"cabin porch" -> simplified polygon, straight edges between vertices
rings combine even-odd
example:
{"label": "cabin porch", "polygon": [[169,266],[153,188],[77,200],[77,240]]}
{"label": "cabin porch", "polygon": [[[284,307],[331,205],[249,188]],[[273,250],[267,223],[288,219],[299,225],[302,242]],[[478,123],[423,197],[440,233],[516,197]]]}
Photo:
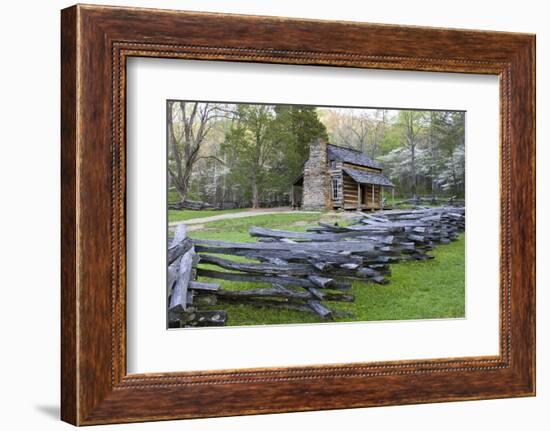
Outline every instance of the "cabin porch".
{"label": "cabin porch", "polygon": [[341,208],[347,210],[362,210],[371,211],[383,209],[382,193],[383,187],[393,187],[386,178],[381,175],[373,174],[366,175],[362,172],[359,174],[354,170],[345,169],[341,174],[332,176],[331,189],[332,207],[336,209]]}
{"label": "cabin porch", "polygon": [[350,178],[344,175],[342,199],[334,203],[343,209],[366,210],[378,210],[382,208],[382,199],[381,188],[379,185],[369,184],[361,184],[354,181]]}

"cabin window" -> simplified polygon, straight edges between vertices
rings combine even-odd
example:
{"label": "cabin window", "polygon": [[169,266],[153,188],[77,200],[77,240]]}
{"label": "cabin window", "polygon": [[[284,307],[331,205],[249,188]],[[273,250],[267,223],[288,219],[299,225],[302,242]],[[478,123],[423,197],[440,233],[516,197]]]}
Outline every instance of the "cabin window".
{"label": "cabin window", "polygon": [[334,200],[338,200],[339,198],[339,187],[338,180],[337,178],[333,178],[332,181],[332,199]]}

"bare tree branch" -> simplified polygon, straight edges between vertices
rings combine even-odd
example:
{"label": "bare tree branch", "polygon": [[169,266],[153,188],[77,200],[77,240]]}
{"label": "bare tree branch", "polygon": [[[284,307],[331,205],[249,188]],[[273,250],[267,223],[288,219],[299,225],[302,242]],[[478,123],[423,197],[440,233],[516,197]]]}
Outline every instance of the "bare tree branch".
{"label": "bare tree branch", "polygon": [[[191,176],[196,163],[200,159],[199,155],[201,147],[211,129],[212,124],[220,117],[211,113],[216,111],[216,106],[208,103],[179,101],[176,106],[176,102],[169,102],[168,116],[167,120],[168,124],[168,129],[171,152],[175,165],[175,169],[169,168],[169,172],[173,179],[177,190],[182,202],[186,198],[188,191]],[[179,140],[177,139],[174,126],[175,109],[178,105],[181,115],[181,136]]]}
{"label": "bare tree branch", "polygon": [[197,161],[203,159],[212,159],[217,161],[222,164],[224,164],[226,163],[219,158],[213,155],[208,155],[210,156],[202,156],[197,158]]}

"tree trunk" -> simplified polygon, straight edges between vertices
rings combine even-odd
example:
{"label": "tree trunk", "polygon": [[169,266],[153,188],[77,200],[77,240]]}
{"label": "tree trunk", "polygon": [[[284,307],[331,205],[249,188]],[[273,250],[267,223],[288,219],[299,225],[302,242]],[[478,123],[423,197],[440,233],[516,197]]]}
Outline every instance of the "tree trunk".
{"label": "tree trunk", "polygon": [[415,144],[411,144],[411,168],[413,180],[412,183],[412,188],[413,194],[416,198],[417,192],[417,180],[416,169],[415,148]]}
{"label": "tree trunk", "polygon": [[[167,124],[169,141],[170,153],[175,166],[169,167],[169,173],[182,202],[186,199],[188,192],[192,172],[196,163],[199,158],[199,151],[209,129],[209,125],[213,117],[211,114],[212,110],[208,103],[204,103],[196,102],[189,105],[182,101],[177,103],[172,101],[168,105],[168,110],[167,114],[168,118]],[[181,121],[182,129],[178,138],[176,135],[173,124],[176,105],[178,106],[182,117]]]}
{"label": "tree trunk", "polygon": [[436,151],[435,144],[434,129],[435,113],[432,111],[430,114],[430,129],[429,140],[431,160],[430,161],[431,166],[430,167],[430,185],[431,189],[432,199],[435,199],[435,193],[436,195],[435,186],[435,175],[436,177],[435,167]]}
{"label": "tree trunk", "polygon": [[191,172],[186,169],[186,171],[182,179],[181,178],[181,182],[177,188],[178,193],[182,202],[184,202],[186,199],[189,187],[190,177],[190,173]]}
{"label": "tree trunk", "polygon": [[253,172],[252,175],[252,185],[251,183],[252,189],[252,207],[255,208],[259,208],[259,197],[256,172]]}

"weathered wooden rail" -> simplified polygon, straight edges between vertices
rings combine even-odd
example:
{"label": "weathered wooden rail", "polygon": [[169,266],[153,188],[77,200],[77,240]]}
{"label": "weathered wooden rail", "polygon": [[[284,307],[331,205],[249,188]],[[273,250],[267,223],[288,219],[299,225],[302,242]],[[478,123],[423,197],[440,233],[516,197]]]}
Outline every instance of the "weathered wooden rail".
{"label": "weathered wooden rail", "polygon": [[[465,208],[446,207],[383,211],[371,214],[360,213],[350,226],[341,226],[320,223],[306,232],[300,232],[252,227],[248,231],[258,242],[241,243],[210,240],[192,240],[187,237],[184,225],[179,226],[168,250],[168,306],[170,327],[224,325],[228,314],[222,310],[211,310],[211,306],[237,303],[255,306],[315,313],[326,320],[338,315],[326,301],[353,302],[355,297],[348,292],[351,288],[350,280],[361,280],[382,284],[389,283],[390,264],[406,260],[422,260],[434,258],[428,253],[438,244],[445,244],[456,240],[465,227]],[[247,290],[229,290],[221,288],[218,283],[198,282],[197,277],[210,280],[224,280],[266,286]],[[245,257],[246,262],[229,259],[228,256]]]}
{"label": "weathered wooden rail", "polygon": [[[168,307],[170,327],[216,326],[225,324],[227,313],[223,310],[210,310],[215,305],[239,303],[254,306],[314,313],[325,319],[344,314],[330,308],[322,301],[335,301],[350,302],[354,300],[354,296],[343,292],[351,289],[351,283],[321,276],[313,265],[308,263],[288,263],[276,255],[272,257],[271,252],[279,253],[286,257],[291,254],[293,246],[288,243],[267,244],[261,243],[232,243],[219,241],[191,240],[187,237],[183,224],[177,231],[168,250]],[[197,277],[211,279],[253,283],[270,287],[244,290],[229,290],[221,288],[218,283],[206,283],[196,281]],[[304,259],[316,244],[309,244],[298,248],[294,257]],[[217,254],[244,256],[257,262],[239,262],[218,256]],[[354,250],[368,250],[372,248],[365,245],[358,247],[354,244],[346,244],[342,248]],[[339,251],[342,247],[333,245],[330,249]],[[216,266],[222,270],[207,269],[212,266]]]}

